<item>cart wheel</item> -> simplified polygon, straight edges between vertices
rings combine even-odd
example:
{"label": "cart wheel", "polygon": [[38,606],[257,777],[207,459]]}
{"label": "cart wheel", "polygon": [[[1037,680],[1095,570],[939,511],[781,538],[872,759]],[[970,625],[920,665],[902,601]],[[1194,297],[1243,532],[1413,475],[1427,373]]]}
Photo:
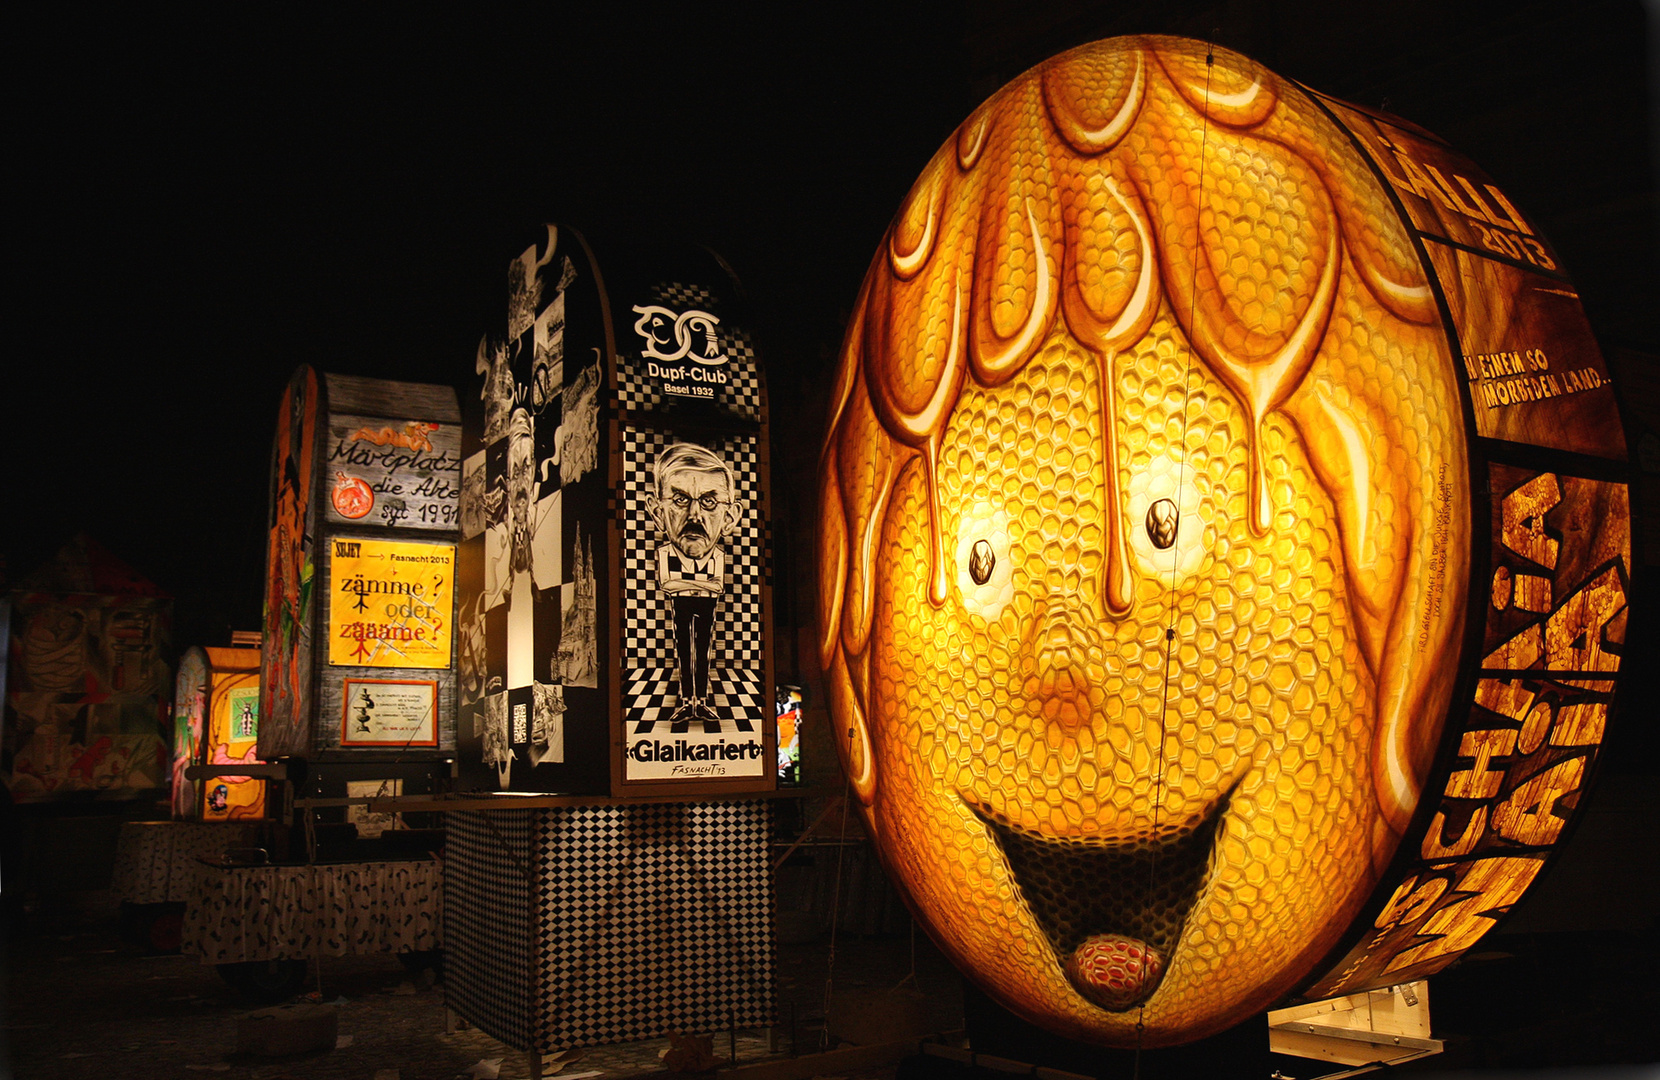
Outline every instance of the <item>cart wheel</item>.
{"label": "cart wheel", "polygon": [[259,1004],[276,1004],[293,997],[304,985],[307,973],[307,964],[305,960],[286,959],[220,964],[216,968],[223,979],[242,995]]}

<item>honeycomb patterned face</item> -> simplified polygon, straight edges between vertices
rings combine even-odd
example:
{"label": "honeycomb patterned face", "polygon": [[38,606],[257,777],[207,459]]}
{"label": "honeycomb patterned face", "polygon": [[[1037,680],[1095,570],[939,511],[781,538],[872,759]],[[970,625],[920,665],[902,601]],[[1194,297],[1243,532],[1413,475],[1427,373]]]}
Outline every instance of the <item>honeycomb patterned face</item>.
{"label": "honeycomb patterned face", "polygon": [[1453,370],[1426,282],[1386,197],[1324,114],[1242,58],[1174,39],[1116,39],[1065,53],[1010,84],[969,119],[918,180],[868,277],[848,336],[822,478],[822,651],[832,708],[847,736],[843,759],[892,874],[938,942],[977,981],[1012,1009],[1066,1036],[1129,1045],[1184,1042],[1241,1021],[1307,979],[1362,905],[1412,811],[1449,693],[1460,605],[1431,602],[1464,589],[1469,523],[1461,514],[1464,452]]}

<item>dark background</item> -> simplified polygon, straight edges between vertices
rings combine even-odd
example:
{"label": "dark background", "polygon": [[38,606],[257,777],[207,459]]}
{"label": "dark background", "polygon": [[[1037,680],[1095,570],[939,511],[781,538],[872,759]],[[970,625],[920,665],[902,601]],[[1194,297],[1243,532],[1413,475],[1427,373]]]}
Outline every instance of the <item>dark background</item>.
{"label": "dark background", "polygon": [[[976,2],[878,8],[697,6],[621,8],[605,17],[566,3],[524,20],[428,15],[383,6],[344,13],[264,6],[204,15],[37,12],[8,19],[6,288],[0,405],[0,546],[13,584],[77,531],[86,531],[176,597],[176,643],[225,644],[229,630],[258,628],[268,452],[280,386],[298,363],[358,375],[450,383],[470,395],[475,342],[504,321],[504,267],[539,221],[672,234],[715,246],[736,266],[756,300],[773,395],[784,580],[806,581],[797,489],[809,489],[831,359],[864,268],[896,206],[933,150],[987,93],[1059,49],[1112,34],[1158,30],[1207,37],[1255,56],[1277,72],[1362,105],[1384,106],[1439,133],[1484,166],[1555,241],[1602,336],[1655,351],[1660,335],[1648,45],[1652,32],[1637,2],[1542,3]],[[805,585],[780,598],[786,625],[810,619]]]}
{"label": "dark background", "polygon": [[[0,304],[0,570],[14,583],[84,530],[176,597],[175,644],[227,644],[230,630],[259,627],[268,454],[280,390],[295,366],[477,389],[471,365],[479,337],[503,329],[506,265],[545,219],[600,233],[623,229],[709,243],[731,260],[753,295],[772,395],[780,653],[789,678],[796,634],[811,618],[809,507],[832,359],[863,271],[892,213],[929,156],[979,101],[1025,68],[1064,48],[1120,33],[1163,32],[1210,38],[1328,94],[1397,113],[1438,133],[1483,166],[1551,237],[1619,371],[1632,421],[1649,426],[1660,481],[1660,240],[1655,191],[1660,0],[1636,0],[1402,2],[971,0],[950,4],[625,7],[605,15],[564,3],[527,19],[425,14],[387,5],[339,11],[244,5],[201,14],[8,11],[0,37],[6,108],[0,152],[6,282]],[[1625,1059],[1635,1033],[1653,1032],[1660,813],[1652,588],[1638,576],[1622,700],[1589,812],[1557,864],[1479,957],[1437,979],[1438,1025],[1483,1031],[1517,1063]]]}

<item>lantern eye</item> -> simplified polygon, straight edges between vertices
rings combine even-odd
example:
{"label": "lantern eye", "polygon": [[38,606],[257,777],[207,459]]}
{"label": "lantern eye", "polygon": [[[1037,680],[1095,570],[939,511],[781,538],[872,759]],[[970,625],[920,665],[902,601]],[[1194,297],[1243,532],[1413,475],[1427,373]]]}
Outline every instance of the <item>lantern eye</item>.
{"label": "lantern eye", "polygon": [[970,551],[968,562],[968,569],[970,576],[976,585],[983,585],[990,579],[996,564],[996,556],[989,542],[983,538],[975,541]]}
{"label": "lantern eye", "polygon": [[1175,543],[1179,522],[1179,513],[1175,503],[1170,499],[1164,498],[1156,501],[1150,506],[1145,521],[1145,527],[1150,540],[1157,549],[1163,550],[1168,549]]}

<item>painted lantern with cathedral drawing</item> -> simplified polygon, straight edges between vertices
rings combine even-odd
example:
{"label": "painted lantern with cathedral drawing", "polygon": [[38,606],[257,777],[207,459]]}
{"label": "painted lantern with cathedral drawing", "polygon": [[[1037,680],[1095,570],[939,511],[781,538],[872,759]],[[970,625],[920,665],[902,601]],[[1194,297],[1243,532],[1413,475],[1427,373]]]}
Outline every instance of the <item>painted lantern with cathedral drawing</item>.
{"label": "painted lantern with cathedral drawing", "polygon": [[1325,996],[1426,976],[1463,953],[1524,893],[1564,834],[1592,774],[1619,674],[1631,560],[1625,447],[1605,366],[1556,252],[1498,184],[1426,130],[1327,98],[1227,51],[1176,38],[1120,38],[1072,49],[1021,75],[978,108],[936,153],[900,208],[866,277],[843,348],[821,478],[821,650],[847,771],[891,873],[942,948],[998,1001],[1054,1032],[1107,1044],[1173,1045],[1216,1032],[1292,995]]}
{"label": "painted lantern with cathedral drawing", "polygon": [[689,797],[771,790],[777,726],[769,705],[772,685],[768,427],[763,365],[752,342],[744,294],[732,270],[712,251],[658,238],[634,245],[618,237],[596,247],[573,227],[545,224],[509,264],[506,334],[481,338],[473,369],[482,378],[464,423],[459,576],[461,611],[460,784],[465,788],[657,797],[670,792]]}

